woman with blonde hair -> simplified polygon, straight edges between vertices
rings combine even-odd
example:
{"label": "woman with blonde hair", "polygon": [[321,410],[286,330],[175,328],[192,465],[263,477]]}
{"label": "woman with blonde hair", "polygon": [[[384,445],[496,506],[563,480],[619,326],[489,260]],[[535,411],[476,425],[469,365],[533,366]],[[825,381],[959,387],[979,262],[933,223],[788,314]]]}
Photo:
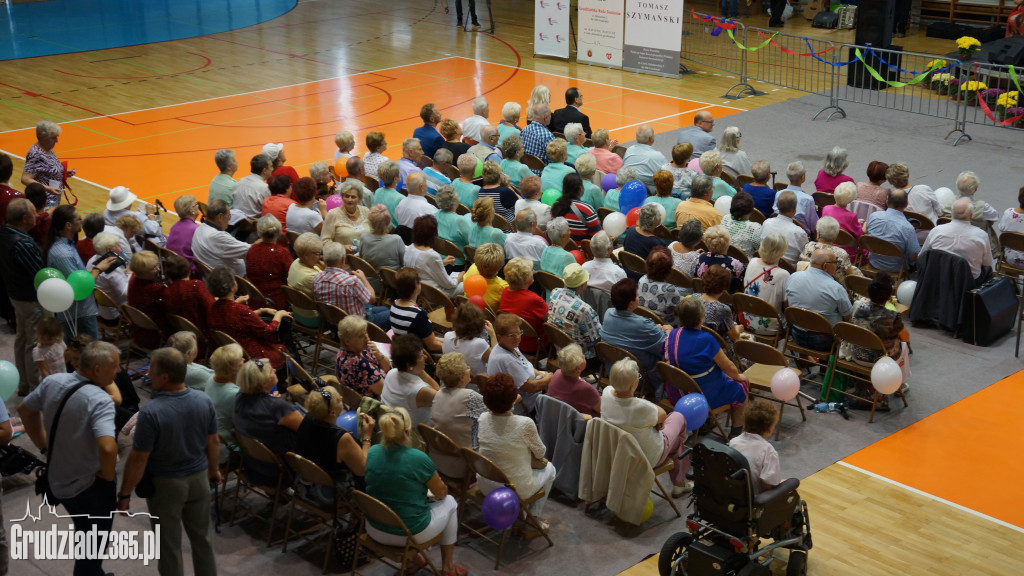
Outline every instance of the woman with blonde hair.
{"label": "woman with blonde hair", "polygon": [[[431,413],[430,425],[450,438],[458,446],[478,450],[478,419],[487,409],[479,392],[466,388],[472,377],[472,372],[464,355],[458,352],[447,352],[437,360],[436,375],[442,386],[434,398]],[[454,457],[435,452],[430,455],[444,475],[454,478],[463,478],[466,473],[466,462],[460,455]]]}
{"label": "woman with blonde hair", "polygon": [[505,253],[500,245],[493,243],[488,243],[480,246],[476,251],[474,257],[474,263],[459,277],[460,281],[464,281],[465,277],[475,274],[479,274],[487,281],[487,288],[484,294],[485,302],[493,309],[497,309],[504,289],[508,287],[509,283],[498,275],[505,263]]}
{"label": "woman with blonde hair", "polygon": [[713,181],[713,191],[711,201],[713,203],[723,196],[734,196],[737,190],[720,177],[724,169],[721,154],[716,150],[712,150],[702,154],[698,161],[700,169],[703,174],[711,177]]}
{"label": "woman with blonde hair", "polygon": [[544,85],[536,85],[532,91],[527,103],[526,112],[526,118],[527,122],[533,121],[533,108],[538,104],[550,104],[550,90]]}
{"label": "woman with blonde hair", "polygon": [[[313,288],[313,280],[315,276],[326,268],[323,258],[323,244],[319,236],[313,233],[303,233],[296,239],[293,246],[298,258],[294,261],[289,269],[288,278],[288,286],[305,294],[314,299]],[[318,327],[320,323],[318,311],[293,307],[294,320],[307,327]],[[285,301],[279,304],[284,307]]]}
{"label": "woman with blonde hair", "polygon": [[499,147],[503,144],[509,136],[519,136],[522,128],[517,125],[520,118],[522,109],[521,105],[515,102],[509,101],[504,104],[502,108],[502,114],[503,120],[498,123],[497,128],[499,135]]}
{"label": "woman with blonde hair", "polygon": [[857,186],[849,182],[844,182],[836,186],[833,194],[835,201],[834,205],[825,206],[822,211],[822,217],[832,217],[838,222],[840,229],[845,230],[854,237],[854,247],[843,247],[852,261],[858,254],[859,237],[864,233],[863,225],[856,214],[847,208],[849,203],[858,198]]}
{"label": "woman with blonde hair", "polygon": [[446,142],[441,146],[451,152],[454,158],[458,158],[462,155],[467,153],[470,147],[469,145],[461,141],[462,131],[460,124],[455,120],[451,118],[445,118],[438,126],[438,130]]}
{"label": "woman with blonde hair", "polygon": [[585,203],[595,212],[599,208],[603,206],[604,198],[604,193],[599,184],[599,182],[595,182],[597,168],[596,159],[594,155],[588,151],[578,156],[574,163],[577,172],[583,182],[584,190],[580,200]]}
{"label": "woman with blonde hair", "polygon": [[495,211],[511,224],[515,222],[515,204],[519,197],[512,189],[508,187],[509,179],[503,172],[499,163],[492,160],[484,162],[482,170],[483,182],[477,198],[491,198],[494,204]]}
{"label": "woman with blonde hair", "polygon": [[[523,257],[518,257],[509,261],[504,267],[505,277],[509,285],[503,293],[499,305],[500,311],[512,314],[524,319],[532,326],[539,338],[526,337],[516,346],[524,352],[531,353],[537,352],[538,346],[547,346],[547,340],[543,327],[549,311],[548,306],[542,297],[529,289],[533,281],[533,263],[530,259]],[[510,351],[509,347],[504,347]]]}
{"label": "woman with blonde hair", "polygon": [[[160,261],[156,253],[148,250],[134,254],[129,263],[129,269],[133,273],[128,283],[127,304],[141,311],[157,324],[163,334],[170,334],[172,330],[165,317],[166,295],[166,286],[159,280],[160,272]],[[161,347],[160,333],[133,326],[133,338],[138,345],[151,349]]]}
{"label": "woman with blonde hair", "polygon": [[[789,272],[778,265],[788,246],[786,238],[778,233],[770,233],[762,240],[757,257],[751,258],[745,272],[744,283],[744,293],[760,298],[773,305],[781,317],[786,304],[785,288],[790,276]],[[744,313],[740,315],[740,322],[748,329],[760,335],[776,335],[782,328],[775,319],[760,317]]]}
{"label": "woman with blonde hair", "polygon": [[230,344],[217,348],[210,356],[209,362],[213,372],[213,380],[209,382],[204,391],[211,399],[214,405],[218,424],[218,434],[231,450],[220,452],[220,460],[222,464],[228,461],[229,457],[238,453],[231,431],[234,427],[233,420],[235,402],[239,389],[235,382],[236,377],[244,362],[244,352],[239,344]]}
{"label": "woman with blonde hair", "polygon": [[728,290],[730,294],[743,288],[742,280],[745,268],[743,263],[727,254],[731,239],[729,232],[723,225],[717,225],[709,228],[704,232],[703,240],[708,249],[706,253],[700,255],[697,260],[697,265],[695,273],[696,277],[701,277],[707,269],[716,264],[721,266],[732,274],[733,278]]}
{"label": "woman with blonde hair", "polygon": [[[381,443],[370,448],[366,460],[366,493],[387,505],[398,514],[415,540],[422,542],[441,536],[442,575],[447,576],[467,576],[466,568],[453,564],[453,552],[458,534],[457,504],[438,474],[435,464],[427,454],[410,446],[412,435],[412,423],[405,409],[399,408],[381,416],[378,423],[382,436]],[[377,524],[371,519],[366,519],[366,533],[375,541],[385,545],[404,546],[407,536],[401,529]],[[428,561],[425,557],[419,555],[407,563],[407,571],[411,573]],[[428,489],[434,500],[428,500]]]}
{"label": "woman with blonde hair", "polygon": [[557,138],[546,145],[546,152],[549,162],[541,172],[542,190],[546,192],[553,189],[562,193],[564,177],[575,172],[573,168],[565,164],[568,158],[567,143],[564,139]]}
{"label": "woman with blonde hair", "polygon": [[281,243],[282,234],[282,224],[272,215],[268,214],[257,221],[258,240],[250,247],[245,259],[247,277],[262,294],[279,306],[283,306],[285,302],[280,287],[287,283],[288,274],[293,263],[293,257],[287,245]]}
{"label": "woman with blonde hair", "polygon": [[[289,402],[274,392],[278,384],[278,377],[268,358],[250,360],[243,364],[237,375],[238,393],[235,400],[233,422],[236,433],[258,440],[268,447],[283,462],[286,453],[296,449],[296,434],[303,420],[302,414]],[[248,480],[260,485],[276,485],[279,472],[278,466],[247,457],[243,451],[243,462]]]}
{"label": "woman with blonde hair", "polygon": [[503,231],[491,225],[495,212],[493,199],[488,197],[476,199],[472,208],[472,221],[476,226],[471,226],[467,240],[469,246],[477,248],[486,243],[494,243],[504,247],[507,234]]}
{"label": "woman with blonde hair", "polygon": [[406,196],[397,189],[400,182],[400,172],[399,165],[395,162],[387,160],[380,164],[378,171],[378,178],[380,186],[374,193],[372,201],[376,204],[382,204],[387,208],[392,220],[392,226],[397,228],[398,224],[396,214],[397,205]]}
{"label": "woman with blonde hair", "polygon": [[[345,410],[341,394],[332,387],[322,387],[309,392],[305,404],[306,414],[297,430],[296,439],[296,453],[311,461],[329,474],[347,498],[353,489],[363,488],[367,453],[370,448],[375,422],[368,414],[360,413],[359,440],[354,439],[354,435],[336,424],[337,419]],[[333,490],[306,483],[300,478],[299,484],[306,488],[306,496],[322,504],[334,504]]]}
{"label": "woman with blonde hair", "polygon": [[751,162],[747,154],[739,148],[739,143],[742,135],[738,127],[730,126],[725,129],[722,136],[717,145],[717,150],[720,155],[724,171],[735,177],[742,174],[747,175],[751,174]]}
{"label": "woman with blonde hair", "polygon": [[379,399],[387,372],[392,368],[390,362],[370,339],[367,329],[368,325],[366,319],[353,315],[348,315],[338,323],[338,339],[341,344],[335,362],[335,374],[341,385],[348,386],[362,395]]}

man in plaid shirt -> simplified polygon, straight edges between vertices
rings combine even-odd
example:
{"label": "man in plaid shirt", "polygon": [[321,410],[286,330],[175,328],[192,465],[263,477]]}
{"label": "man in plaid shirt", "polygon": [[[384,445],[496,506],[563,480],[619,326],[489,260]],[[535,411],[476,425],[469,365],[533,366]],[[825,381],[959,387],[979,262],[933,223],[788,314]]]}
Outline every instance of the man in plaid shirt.
{"label": "man in plaid shirt", "polygon": [[389,317],[390,313],[387,307],[375,306],[371,304],[376,298],[374,290],[361,270],[350,272],[344,269],[346,251],[342,243],[328,242],[323,249],[323,258],[327,268],[315,276],[313,282],[314,300],[337,306],[348,314],[364,317],[369,321],[386,331],[390,328]]}
{"label": "man in plaid shirt", "polygon": [[[529,122],[527,126],[522,129],[521,134],[525,153],[535,156],[542,160],[545,164],[549,163],[546,152],[547,145],[556,138],[547,127],[551,117],[551,113],[547,104],[536,104],[533,110],[533,121]],[[535,175],[540,176],[540,171],[534,170]]]}

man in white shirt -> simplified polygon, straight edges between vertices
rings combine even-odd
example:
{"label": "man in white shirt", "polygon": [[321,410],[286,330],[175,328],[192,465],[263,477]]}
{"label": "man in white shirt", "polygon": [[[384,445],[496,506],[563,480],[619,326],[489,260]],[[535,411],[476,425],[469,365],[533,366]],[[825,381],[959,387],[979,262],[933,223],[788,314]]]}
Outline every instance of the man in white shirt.
{"label": "man in white shirt", "polygon": [[434,215],[438,209],[426,200],[427,188],[426,177],[421,171],[410,174],[406,182],[408,196],[400,201],[396,208],[396,218],[400,226],[405,226],[411,229],[415,221],[419,216],[428,215]]}
{"label": "man in white shirt", "polygon": [[489,115],[489,106],[487,101],[482,95],[473,100],[472,107],[474,115],[464,120],[462,124],[463,135],[464,139],[471,140],[476,143],[481,141],[480,129],[484,126],[490,124],[487,119]]}
{"label": "man in white shirt", "polygon": [[522,179],[520,183],[520,191],[523,197],[522,199],[516,201],[514,208],[517,213],[525,209],[529,209],[533,211],[537,218],[537,225],[541,230],[545,230],[548,222],[551,218],[551,206],[547,205],[540,201],[541,193],[541,179],[537,176],[529,176]]}
{"label": "man in white shirt", "polygon": [[423,156],[422,146],[420,142],[417,138],[407,138],[403,143],[403,156],[398,162],[400,178],[404,181],[408,182],[408,176],[413,173],[422,171],[418,164],[419,159]]}
{"label": "man in white shirt", "polygon": [[654,132],[651,126],[644,124],[636,128],[636,137],[637,143],[628,148],[623,158],[623,166],[636,168],[640,180],[647,186],[649,191],[654,192],[653,179],[653,174],[661,169],[668,161],[661,152],[653,148],[654,140]]}
{"label": "man in white shirt", "polygon": [[242,212],[246,218],[255,219],[261,217],[263,201],[271,195],[266,180],[273,173],[273,166],[270,158],[262,154],[253,157],[250,163],[251,173],[238,181],[233,194],[234,201],[231,207]]}
{"label": "man in white shirt", "polygon": [[221,200],[216,200],[208,206],[204,224],[196,228],[192,240],[192,249],[195,259],[213,268],[223,265],[229,267],[236,275],[245,276],[246,272],[245,258],[249,250],[250,245],[235,238],[225,230],[230,219],[230,210],[225,202]]}
{"label": "man in white shirt", "polygon": [[773,218],[768,218],[762,224],[760,236],[762,240],[771,233],[778,233],[786,239],[787,247],[784,257],[792,264],[798,263],[800,255],[808,241],[808,234],[798,225],[794,221],[798,203],[796,194],[790,190],[784,190],[778,195],[776,202],[779,215]]}
{"label": "man in white shirt", "polygon": [[612,286],[618,281],[626,278],[626,273],[623,268],[611,260],[611,239],[607,232],[601,231],[593,236],[590,246],[594,259],[584,263],[583,267],[590,276],[587,287],[598,289],[609,294]]}
{"label": "man in white shirt", "polygon": [[972,225],[973,207],[969,196],[956,200],[952,205],[952,221],[936,227],[930,231],[920,251],[921,254],[930,249],[942,250],[961,256],[968,262],[976,285],[982,283],[991,276],[993,263],[992,252],[988,235],[982,230]]}
{"label": "man in white shirt", "polygon": [[542,233],[537,226],[537,217],[533,210],[528,208],[520,211],[516,214],[515,224],[517,232],[507,236],[504,247],[506,258],[510,259],[518,257],[525,257],[534,261],[534,270],[538,270],[542,253],[548,244],[537,234]]}

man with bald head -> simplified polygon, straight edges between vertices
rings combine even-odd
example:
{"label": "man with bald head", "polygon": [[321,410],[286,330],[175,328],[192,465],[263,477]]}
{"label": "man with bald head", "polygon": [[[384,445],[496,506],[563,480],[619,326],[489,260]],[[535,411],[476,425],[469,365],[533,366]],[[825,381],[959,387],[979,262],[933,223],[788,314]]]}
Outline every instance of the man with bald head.
{"label": "man with bald head", "polygon": [[506,258],[510,259],[518,257],[525,257],[533,260],[535,270],[539,269],[541,255],[548,244],[543,238],[543,233],[538,226],[536,213],[531,208],[525,208],[517,212],[515,220],[516,233],[507,235],[504,247]]}
{"label": "man with bald head", "polygon": [[395,214],[399,226],[405,226],[411,229],[417,217],[424,215],[434,215],[438,209],[427,201],[427,178],[421,170],[410,174],[406,182],[407,196],[398,203]]}
{"label": "man with bald head", "polygon": [[[833,276],[838,265],[838,259],[830,249],[817,249],[812,254],[809,269],[792,274],[786,285],[786,294],[788,305],[806,309],[822,315],[833,325],[840,321],[849,321],[852,314],[852,307],[847,290],[835,280]],[[794,326],[792,331],[794,339],[799,345],[818,350],[826,350],[832,348],[833,338],[832,333],[820,333],[808,332]]]}
{"label": "man with bald head", "polygon": [[[905,260],[904,267],[908,267],[917,259],[920,247],[915,230],[903,213],[908,203],[907,191],[900,189],[889,191],[886,211],[874,212],[868,217],[865,227],[866,233],[894,244],[902,251]],[[877,255],[872,253],[869,257],[869,261],[872,267],[895,274],[901,270],[901,263],[898,258]]]}
{"label": "man with bald head", "polygon": [[943,250],[963,257],[969,264],[976,286],[987,280],[992,274],[993,259],[989,237],[983,230],[972,225],[973,212],[972,199],[968,197],[961,197],[951,205],[952,221],[938,226],[930,231],[920,251],[922,253],[930,249]]}
{"label": "man with bald head", "polygon": [[[556,138],[547,127],[551,118],[551,112],[548,105],[543,103],[534,105],[533,112],[533,119],[522,129],[521,134],[525,153],[540,158],[546,165],[549,161],[546,152],[547,145]],[[540,170],[534,170],[535,175],[540,176]]]}
{"label": "man with bald head", "polygon": [[667,160],[664,155],[653,147],[654,141],[654,131],[650,125],[643,124],[636,129],[636,137],[637,143],[628,148],[623,158],[623,167],[632,167],[637,170],[640,179],[647,187],[650,192],[654,193],[653,174],[661,169],[663,165],[667,164]]}
{"label": "man with bald head", "polygon": [[497,147],[499,137],[497,128],[488,124],[480,128],[480,141],[476,144],[470,147],[467,153],[472,154],[482,161],[486,161],[491,160],[500,163],[502,159],[500,151]]}
{"label": "man with bald head", "polygon": [[692,158],[698,158],[705,152],[716,148],[716,140],[710,133],[715,123],[711,111],[703,110],[695,114],[692,126],[680,130],[678,134],[677,143],[690,143],[693,147]]}

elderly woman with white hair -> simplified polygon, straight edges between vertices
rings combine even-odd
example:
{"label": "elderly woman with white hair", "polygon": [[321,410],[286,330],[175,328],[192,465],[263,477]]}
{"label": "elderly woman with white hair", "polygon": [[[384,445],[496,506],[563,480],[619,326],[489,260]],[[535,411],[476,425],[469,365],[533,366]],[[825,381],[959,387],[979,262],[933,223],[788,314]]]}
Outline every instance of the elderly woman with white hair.
{"label": "elderly woman with white hair", "polygon": [[353,151],[355,147],[355,139],[352,133],[348,131],[339,131],[334,138],[334,142],[337,149],[334,154],[333,159],[335,163],[342,158],[349,158],[354,156]]}
{"label": "elderly woman with white hair", "polygon": [[826,156],[823,168],[818,173],[815,180],[815,190],[820,192],[833,193],[836,187],[843,182],[849,182],[856,185],[855,179],[843,173],[849,165],[847,150],[838,146],[833,148]]}
{"label": "elderly woman with white hair", "polygon": [[568,404],[585,416],[600,417],[601,396],[594,385],[580,377],[587,366],[588,362],[580,345],[576,344],[571,344],[562,348],[558,352],[558,368],[553,375],[546,392],[549,397],[559,400]]}
{"label": "elderly woman with white hair", "polygon": [[596,160],[593,154],[589,152],[581,154],[576,158],[574,163],[576,170],[583,182],[584,192],[579,201],[586,203],[595,213],[599,207],[603,206],[604,198],[604,193],[600,186],[594,182],[596,171]]}
{"label": "elderly woman with white hair", "polygon": [[616,188],[608,190],[604,197],[603,207],[610,209],[614,211],[619,211],[619,197],[622,187],[627,183],[634,180],[640,180],[638,170],[630,166],[626,166],[619,169],[616,173]]}
{"label": "elderly woman with white hair", "polygon": [[585,262],[582,266],[589,275],[588,286],[602,291],[610,294],[611,286],[618,281],[627,277],[625,270],[611,259],[612,245],[612,240],[607,232],[603,231],[594,235],[589,245],[594,258]]}
{"label": "elderly woman with white hair", "polygon": [[724,171],[735,177],[742,174],[747,175],[751,174],[751,162],[747,154],[739,148],[739,143],[742,135],[738,127],[730,126],[725,129],[722,136],[717,145],[717,151],[719,152]]}
{"label": "elderly woman with white hair", "polygon": [[[65,169],[53,150],[63,129],[58,124],[47,120],[40,120],[36,126],[36,143],[31,146],[26,155],[21,178],[21,183],[25,186],[37,182],[42,185],[46,191],[47,198],[45,207],[48,209],[59,204],[64,187],[65,175]],[[69,178],[75,176],[75,170],[69,170],[65,176]]]}
{"label": "elderly woman with white hair", "polygon": [[568,158],[567,143],[564,139],[557,138],[547,145],[546,151],[549,162],[544,168],[541,174],[542,184],[542,189],[546,192],[553,189],[562,192],[563,181],[566,175],[574,173],[574,169],[565,164]]}
{"label": "elderly woman with white hair", "polygon": [[[295,241],[293,247],[298,257],[293,263],[289,269],[287,285],[314,299],[313,286],[313,280],[317,274],[327,268],[322,257],[323,243],[319,236],[313,233],[303,233]],[[302,325],[309,327],[318,327],[320,322],[318,312],[292,306],[292,310],[295,320]]]}
{"label": "elderly woman with white hair", "polygon": [[603,128],[594,131],[591,136],[594,147],[589,150],[595,156],[597,163],[597,169],[607,174],[616,174],[622,166],[622,158],[612,150],[618,145],[618,140],[611,138],[608,130]]}
{"label": "elderly woman with white hair", "polygon": [[521,128],[518,124],[521,114],[522,109],[521,105],[513,101],[509,101],[504,104],[502,108],[502,115],[503,119],[498,123],[497,128],[499,136],[499,146],[503,144],[508,137],[513,135],[518,136],[521,134]]}
{"label": "elderly woman with white hair", "polygon": [[405,195],[397,190],[400,180],[400,169],[398,163],[386,159],[378,168],[377,174],[380,186],[374,193],[374,204],[383,204],[388,210],[392,218],[392,226],[397,228],[398,224],[396,214],[397,205],[400,201],[405,198]]}
{"label": "elderly woman with white hair", "polygon": [[840,229],[844,230],[852,235],[854,239],[854,247],[844,248],[852,261],[858,254],[859,237],[864,233],[863,225],[856,214],[848,209],[849,203],[858,197],[857,185],[849,182],[843,182],[837,186],[833,194],[835,201],[834,205],[825,206],[822,211],[822,216],[828,216],[833,218],[839,223]]}
{"label": "elderly woman with white hair", "polygon": [[309,177],[313,179],[316,186],[316,192],[315,196],[325,196],[334,193],[335,183],[330,172],[330,169],[327,163],[322,161],[317,161],[312,164],[309,169]]}
{"label": "elderly woman with white hair", "polygon": [[548,224],[546,231],[550,244],[541,254],[540,269],[555,275],[561,278],[566,266],[576,262],[575,257],[564,248],[571,242],[569,222],[562,216],[551,220]]}
{"label": "elderly woman with white hair", "polygon": [[[95,279],[95,288],[102,290],[114,302],[119,306],[127,303],[128,288],[130,275],[127,267],[122,266],[98,275]],[[93,239],[93,244],[97,254],[92,256],[86,264],[86,269],[91,269],[110,252],[120,252],[120,238],[116,235],[110,233],[100,232]],[[102,306],[98,306],[99,317],[107,321],[116,321],[120,315],[117,308]]]}
{"label": "elderly woman with white hair", "polygon": [[[355,245],[360,237],[370,229],[368,217],[371,210],[362,204],[362,189],[356,182],[346,181],[339,185],[339,192],[342,198],[342,204],[326,212],[319,232],[321,237],[325,241],[334,241],[349,246]],[[298,207],[293,207],[289,209],[289,218],[291,218],[291,210],[298,210]],[[302,206],[302,202],[297,206]]]}
{"label": "elderly woman with white hair", "polygon": [[281,244],[282,228],[280,221],[270,213],[257,220],[258,240],[251,246],[246,256],[246,276],[266,298],[270,299],[278,306],[284,306],[285,302],[280,287],[287,282],[289,271],[293,263],[293,258],[287,246]]}
{"label": "elderly woman with white hair", "polygon": [[723,196],[734,196],[736,192],[735,188],[726,182],[721,177],[723,170],[722,158],[720,154],[717,150],[712,150],[702,154],[698,161],[701,172],[705,175],[712,177],[713,181],[713,191],[711,202],[713,203]]}
{"label": "elderly woman with white hair", "polygon": [[533,174],[531,170],[524,164],[520,161],[524,154],[523,144],[519,133],[508,135],[499,145],[503,158],[500,164],[501,170],[509,179],[511,185],[518,187],[523,179]]}
{"label": "elderly woman with white hair", "polygon": [[567,142],[567,163],[574,164],[577,158],[582,154],[586,153],[589,149],[584,147],[586,138],[583,126],[579,123],[566,123],[563,133]]}
{"label": "elderly woman with white hair", "polygon": [[720,265],[731,273],[733,277],[728,290],[730,294],[742,289],[745,268],[744,264],[735,258],[727,254],[731,240],[731,236],[725,226],[717,225],[709,228],[704,232],[703,240],[708,249],[706,253],[700,255],[697,260],[697,266],[695,272],[696,277],[701,277],[707,269],[716,264]]}
{"label": "elderly woman with white hair", "polygon": [[[976,199],[975,195],[979,186],[979,180],[976,174],[970,170],[959,173],[956,183],[956,195],[954,199],[946,203],[943,207],[943,216],[952,217],[952,206],[959,198],[969,198],[971,202],[972,214],[971,222],[975,226],[984,230],[988,229],[990,224],[994,224],[999,218],[998,212],[989,204],[983,200]],[[991,241],[992,246],[998,246],[998,240]]]}
{"label": "elderly woman with white hair", "polygon": [[[514,345],[510,342],[501,340],[510,330],[503,329],[499,323],[495,323],[494,329],[503,348],[511,353],[515,347],[526,353],[533,353],[549,344],[543,325],[547,319],[549,307],[542,297],[529,289],[534,280],[533,263],[529,258],[518,257],[510,260],[504,267],[505,277],[509,285],[503,293],[499,305],[499,310],[516,316],[527,321],[534,329],[538,337],[524,336]],[[488,372],[492,373],[493,363],[501,353],[495,354],[496,350],[492,350],[488,363]],[[535,373],[532,365],[527,369],[531,374]],[[515,330],[521,332],[517,321]]]}
{"label": "elderly woman with white hair", "polygon": [[536,85],[533,89],[527,103],[526,112],[526,119],[528,122],[534,120],[533,110],[536,105],[541,104],[547,105],[550,104],[550,90],[544,85]]}
{"label": "elderly woman with white hair", "polygon": [[833,245],[840,230],[839,223],[832,216],[822,216],[816,226],[817,240],[808,242],[800,255],[800,260],[810,262],[811,257],[816,250],[826,249],[835,255],[837,263],[833,277],[840,285],[845,286],[845,279],[847,275],[854,272],[848,253],[841,247]]}
{"label": "elderly woman with white hair", "polygon": [[523,210],[529,209],[536,215],[537,225],[541,230],[546,230],[548,223],[551,218],[551,206],[541,201],[542,193],[540,177],[532,174],[524,177],[520,185],[520,191],[522,198],[516,202],[515,209],[516,214]]}
{"label": "elderly woman with white hair", "polygon": [[167,237],[166,247],[184,257],[191,263],[194,257],[192,250],[192,238],[199,225],[195,221],[200,215],[196,198],[192,195],[183,195],[175,200],[174,207],[179,219],[171,228]]}
{"label": "elderly woman with white hair", "polygon": [[[623,245],[624,250],[645,259],[653,248],[662,245],[661,241],[653,232],[663,222],[663,207],[657,204],[645,204],[641,208],[635,225],[627,228]],[[639,275],[626,271],[630,277],[639,278]]]}
{"label": "elderly woman with white hair", "polygon": [[[760,298],[773,305],[781,316],[786,304],[786,285],[790,276],[789,272],[778,265],[788,246],[785,237],[778,233],[770,233],[762,240],[757,257],[751,258],[746,268],[744,280],[744,292],[748,295]],[[740,323],[755,333],[772,337],[783,329],[775,318],[759,317],[744,313],[740,315]]]}

